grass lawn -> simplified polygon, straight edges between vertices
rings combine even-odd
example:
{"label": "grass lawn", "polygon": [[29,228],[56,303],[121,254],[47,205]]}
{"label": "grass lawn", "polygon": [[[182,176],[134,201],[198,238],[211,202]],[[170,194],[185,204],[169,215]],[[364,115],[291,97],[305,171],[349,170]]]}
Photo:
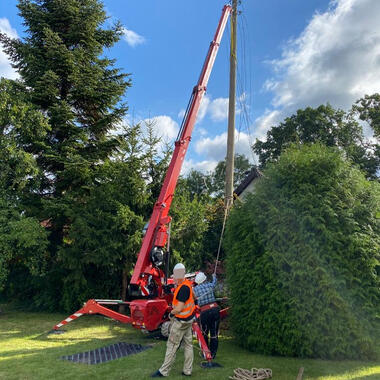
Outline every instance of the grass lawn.
{"label": "grass lawn", "polygon": [[[0,379],[12,380],[33,379],[68,379],[72,380],[81,379],[145,379],[161,365],[165,351],[165,342],[152,339],[126,325],[98,316],[83,316],[65,327],[66,333],[61,335],[48,335],[47,332],[58,322],[68,316],[61,314],[35,313],[26,313],[12,310],[5,305],[0,305],[3,311],[0,315]],[[380,363],[352,361],[327,361],[263,356],[254,354],[239,347],[233,338],[221,335],[217,361],[223,368],[205,370],[199,367],[200,360],[196,347],[192,379],[226,379],[233,374],[233,369],[238,367],[247,368],[255,367],[260,368],[264,367],[273,369],[273,379],[280,380],[295,379],[301,366],[305,367],[304,379],[333,380],[360,379],[380,380]],[[59,359],[64,355],[69,355],[105,346],[120,341],[145,344],[152,344],[153,348],[138,354],[101,364],[93,365],[78,364]],[[181,373],[184,353],[180,350],[170,376],[171,379],[183,379]]]}

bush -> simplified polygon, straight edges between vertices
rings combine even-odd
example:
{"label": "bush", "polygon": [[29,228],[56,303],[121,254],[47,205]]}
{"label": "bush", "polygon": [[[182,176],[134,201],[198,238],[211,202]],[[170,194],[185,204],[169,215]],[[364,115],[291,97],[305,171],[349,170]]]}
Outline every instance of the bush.
{"label": "bush", "polygon": [[34,275],[39,276],[44,273],[45,259],[48,244],[47,235],[36,218],[28,217],[22,214],[18,208],[10,202],[8,202],[0,196],[0,290],[2,292],[8,278],[10,269],[16,266],[22,267],[27,275]]}
{"label": "bush", "polygon": [[317,145],[292,146],[284,152],[277,163],[269,165],[255,191],[244,204],[235,207],[230,216],[226,230],[225,247],[227,254],[227,272],[232,301],[231,322],[236,335],[243,346],[259,353],[303,357],[369,359],[377,356],[375,342],[380,330],[379,233],[378,213],[379,201],[379,184],[367,181],[359,170],[351,167],[338,150]]}

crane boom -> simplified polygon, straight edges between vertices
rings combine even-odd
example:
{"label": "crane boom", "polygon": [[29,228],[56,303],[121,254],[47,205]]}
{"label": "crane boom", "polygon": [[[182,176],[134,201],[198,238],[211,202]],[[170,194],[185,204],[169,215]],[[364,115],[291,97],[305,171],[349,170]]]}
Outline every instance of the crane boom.
{"label": "crane boom", "polygon": [[210,75],[218,50],[225,27],[232,9],[231,5],[224,5],[222,13],[214,37],[211,43],[197,83],[193,89],[189,103],[177,138],[175,142],[175,147],[171,161],[167,171],[159,197],[154,207],[141,247],[130,283],[131,285],[139,286],[144,295],[149,295],[148,280],[154,278],[158,280],[163,277],[163,273],[157,264],[161,263],[164,254],[163,250],[167,241],[167,229],[171,219],[168,215],[176,186],[184,159],[187,150],[202,98],[205,92]]}

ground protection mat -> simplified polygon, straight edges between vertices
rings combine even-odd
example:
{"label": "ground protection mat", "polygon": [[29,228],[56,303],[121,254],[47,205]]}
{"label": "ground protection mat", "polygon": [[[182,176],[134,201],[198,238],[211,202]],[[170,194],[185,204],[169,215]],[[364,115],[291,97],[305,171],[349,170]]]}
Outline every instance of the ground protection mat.
{"label": "ground protection mat", "polygon": [[139,353],[153,347],[148,345],[144,346],[140,344],[132,344],[124,342],[119,342],[114,344],[93,350],[66,356],[62,356],[61,359],[79,363],[90,364],[97,364],[102,363],[113,360],[123,357]]}

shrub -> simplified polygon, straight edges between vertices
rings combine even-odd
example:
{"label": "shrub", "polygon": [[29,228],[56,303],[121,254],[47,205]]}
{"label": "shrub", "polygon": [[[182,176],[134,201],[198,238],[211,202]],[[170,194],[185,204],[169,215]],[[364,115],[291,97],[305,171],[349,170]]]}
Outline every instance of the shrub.
{"label": "shrub", "polygon": [[283,153],[278,162],[268,166],[254,193],[250,195],[245,203],[235,207],[230,216],[226,230],[225,247],[227,254],[227,273],[232,301],[231,322],[236,335],[243,346],[259,353],[303,357],[368,359],[376,357],[376,339],[380,330],[379,233],[379,222],[376,217],[379,213],[379,184],[367,181],[362,173],[343,159],[341,152],[316,144],[291,147]]}

